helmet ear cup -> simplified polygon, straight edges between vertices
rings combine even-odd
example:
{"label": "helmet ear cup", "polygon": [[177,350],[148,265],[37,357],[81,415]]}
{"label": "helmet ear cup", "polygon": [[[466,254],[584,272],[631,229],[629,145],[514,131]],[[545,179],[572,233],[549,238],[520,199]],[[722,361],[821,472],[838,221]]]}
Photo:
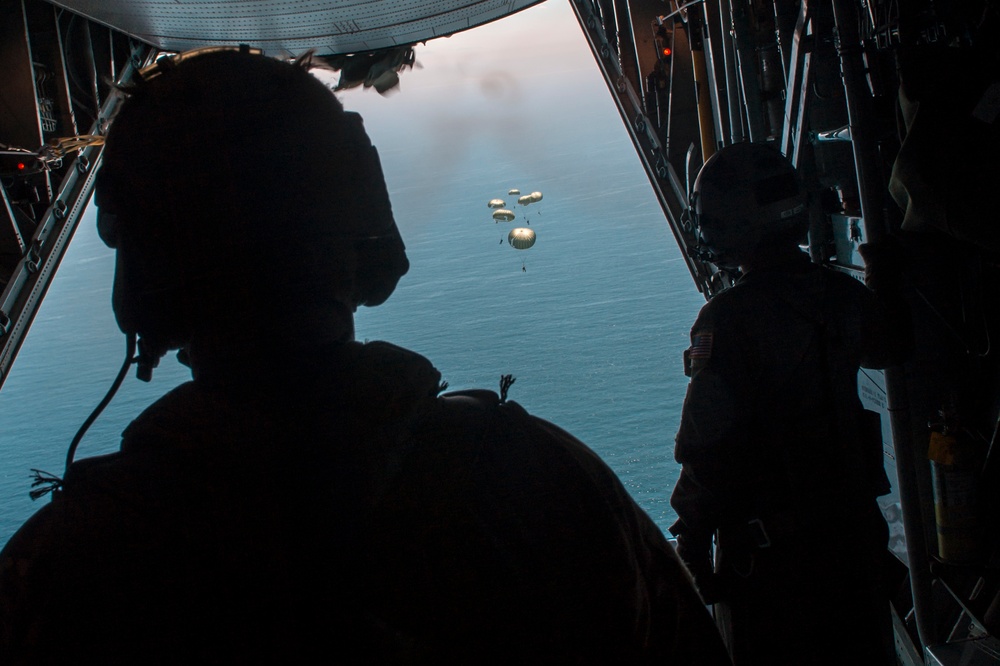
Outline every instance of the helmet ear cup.
{"label": "helmet ear cup", "polygon": [[400,278],[408,271],[409,265],[402,239],[393,224],[392,233],[377,237],[362,239],[356,246],[358,260],[355,278],[356,289],[355,300],[358,305],[377,306],[386,301],[393,292]]}
{"label": "helmet ear cup", "polygon": [[[186,320],[180,315],[184,307],[179,294],[178,277],[171,269],[177,262],[162,256],[150,256],[136,235],[139,231],[134,212],[121,213],[116,204],[120,199],[116,190],[117,180],[103,168],[98,174],[96,186],[97,224],[98,235],[107,246],[117,251],[112,301],[117,323],[125,334],[143,335],[146,347],[163,347],[161,355],[171,346],[179,346],[185,343],[187,336],[179,330],[180,323]],[[161,340],[157,344],[152,338]]]}
{"label": "helmet ear cup", "polygon": [[127,232],[116,238],[116,263],[112,301],[117,322],[123,333],[140,335],[149,349],[157,349],[161,357],[168,349],[182,347],[189,341],[191,332],[189,327],[191,302],[183,287],[183,281],[172,265],[177,265],[174,258],[147,251],[137,239],[130,238]]}
{"label": "helmet ear cup", "polygon": [[124,248],[120,247],[122,223],[113,202],[116,198],[108,171],[101,168],[96,179],[95,202],[97,209],[96,223],[98,236],[107,247],[115,250],[115,269],[112,299],[113,308],[120,330],[127,335],[139,333],[137,322],[141,318],[137,313],[139,306],[135,291],[142,288],[134,283],[140,278],[129,266],[134,262]]}
{"label": "helmet ear cup", "polygon": [[358,196],[352,214],[364,219],[357,227],[370,230],[367,234],[362,234],[355,246],[357,257],[354,298],[357,305],[376,306],[386,301],[409,268],[404,244],[394,220],[389,197],[378,153],[364,129],[361,116],[347,111],[345,115],[345,137],[347,152],[353,159],[350,180]]}
{"label": "helmet ear cup", "polygon": [[118,242],[118,235],[119,224],[117,219],[117,215],[110,210],[110,206],[98,204],[97,217],[97,229],[99,237],[106,246],[113,249],[117,248]]}

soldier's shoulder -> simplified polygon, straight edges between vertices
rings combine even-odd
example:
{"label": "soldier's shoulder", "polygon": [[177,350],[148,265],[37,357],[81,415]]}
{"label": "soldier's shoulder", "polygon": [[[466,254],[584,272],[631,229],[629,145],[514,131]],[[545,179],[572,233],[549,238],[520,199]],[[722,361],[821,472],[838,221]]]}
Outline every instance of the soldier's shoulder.
{"label": "soldier's shoulder", "polygon": [[750,284],[737,283],[737,284],[711,297],[700,310],[692,331],[708,328],[738,326],[739,320],[748,314],[752,315],[759,303],[766,300],[766,296],[761,290]]}

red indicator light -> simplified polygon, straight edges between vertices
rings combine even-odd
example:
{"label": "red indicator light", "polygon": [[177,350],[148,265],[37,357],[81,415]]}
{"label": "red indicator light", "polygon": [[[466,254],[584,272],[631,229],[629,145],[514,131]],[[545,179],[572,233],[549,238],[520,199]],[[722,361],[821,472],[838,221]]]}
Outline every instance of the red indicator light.
{"label": "red indicator light", "polygon": [[25,170],[26,166],[24,162],[18,162],[17,164],[17,168],[20,172],[21,171]]}
{"label": "red indicator light", "polygon": [[672,53],[672,50],[668,47],[664,47],[662,52],[665,57],[669,57]]}

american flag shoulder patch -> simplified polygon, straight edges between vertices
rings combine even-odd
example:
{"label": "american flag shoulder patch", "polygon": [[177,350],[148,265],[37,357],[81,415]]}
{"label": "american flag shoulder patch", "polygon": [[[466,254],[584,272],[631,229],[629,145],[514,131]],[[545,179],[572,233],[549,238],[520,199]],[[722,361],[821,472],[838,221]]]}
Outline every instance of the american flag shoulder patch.
{"label": "american flag shoulder patch", "polygon": [[690,377],[694,371],[705,367],[712,354],[713,334],[711,331],[700,331],[692,335],[692,344],[684,353],[684,371],[686,376]]}
{"label": "american flag shoulder patch", "polygon": [[690,357],[693,359],[707,359],[711,358],[713,339],[713,333],[709,331],[697,333],[692,336],[692,344],[690,348]]}

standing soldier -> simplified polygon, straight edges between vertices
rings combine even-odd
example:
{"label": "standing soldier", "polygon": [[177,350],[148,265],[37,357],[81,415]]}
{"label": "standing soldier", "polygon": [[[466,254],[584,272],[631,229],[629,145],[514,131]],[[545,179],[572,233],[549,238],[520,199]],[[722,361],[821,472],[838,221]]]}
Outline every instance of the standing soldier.
{"label": "standing soldier", "polygon": [[[700,241],[716,265],[743,270],[739,282],[704,305],[691,331],[691,347],[685,352],[685,372],[690,378],[674,453],[683,470],[670,500],[679,517],[671,529],[705,599],[722,603],[717,608],[731,620],[721,623],[736,665],[842,664],[846,648],[856,664],[892,663],[889,602],[882,570],[887,551],[887,526],[875,499],[890,490],[883,466],[878,416],[863,409],[856,390],[858,367],[882,368],[895,360],[891,351],[906,347],[890,337],[902,320],[895,306],[847,275],[812,263],[800,247],[808,227],[806,197],[792,163],[770,146],[745,143],[726,147],[706,162],[695,183],[690,207]],[[712,535],[717,536],[716,568],[712,561]]]}

